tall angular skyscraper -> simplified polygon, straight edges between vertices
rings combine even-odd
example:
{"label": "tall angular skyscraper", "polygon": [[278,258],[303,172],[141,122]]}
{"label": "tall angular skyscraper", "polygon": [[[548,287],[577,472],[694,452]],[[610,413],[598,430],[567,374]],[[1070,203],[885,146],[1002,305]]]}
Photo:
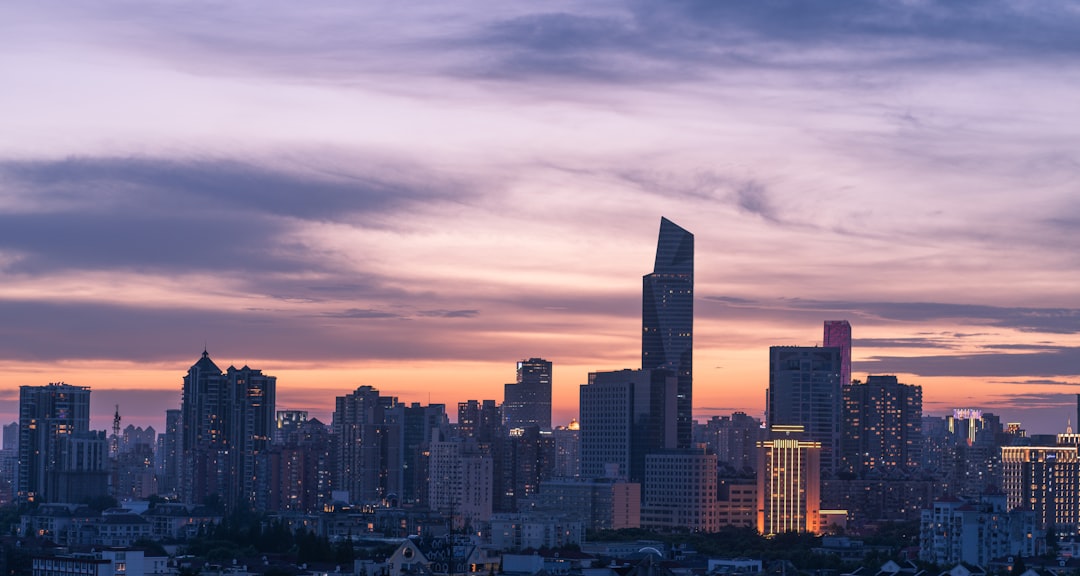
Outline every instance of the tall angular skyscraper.
{"label": "tall angular skyscraper", "polygon": [[692,444],[692,371],[693,325],[694,247],[694,235],[665,218],[661,218],[661,223],[653,272],[643,277],[642,332],[642,370],[662,369],[671,371],[677,376],[676,428],[677,448],[689,448]]}
{"label": "tall angular skyscraper", "polygon": [[509,429],[535,425],[544,430],[551,430],[552,386],[552,362],[539,358],[530,358],[518,362],[516,383],[506,384],[504,388],[503,415],[503,424]]}
{"label": "tall angular skyscraper", "polygon": [[851,327],[848,321],[843,320],[837,321],[824,321],[824,329],[823,346],[840,348],[841,352],[841,377],[840,381],[841,385],[847,385],[851,383],[851,350],[852,336]]}

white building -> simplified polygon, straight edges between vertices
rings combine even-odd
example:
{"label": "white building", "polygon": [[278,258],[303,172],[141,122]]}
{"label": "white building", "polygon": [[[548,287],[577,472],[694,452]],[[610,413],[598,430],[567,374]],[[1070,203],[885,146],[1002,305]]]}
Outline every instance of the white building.
{"label": "white building", "polygon": [[934,502],[933,508],[922,512],[920,535],[920,559],[942,565],[963,562],[978,566],[987,566],[992,559],[1010,556],[1032,556],[1036,555],[1037,543],[1046,536],[1036,530],[1036,515],[1033,511],[1017,510],[1007,512],[1005,495],[983,496],[979,502],[967,502],[956,500],[942,500]]}

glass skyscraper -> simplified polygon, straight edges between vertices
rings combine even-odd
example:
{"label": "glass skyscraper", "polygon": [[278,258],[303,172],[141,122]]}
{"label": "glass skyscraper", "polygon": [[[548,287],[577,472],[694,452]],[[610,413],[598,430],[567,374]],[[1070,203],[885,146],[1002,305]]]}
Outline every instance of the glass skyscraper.
{"label": "glass skyscraper", "polygon": [[851,362],[852,334],[851,327],[848,321],[844,320],[824,321],[824,331],[823,346],[828,347],[837,347],[841,349],[841,385],[847,385],[851,383]]}
{"label": "glass skyscraper", "polygon": [[642,370],[662,369],[671,371],[677,378],[676,421],[677,448],[689,448],[692,444],[692,366],[693,330],[694,236],[666,218],[662,217],[653,272],[643,277],[642,330]]}

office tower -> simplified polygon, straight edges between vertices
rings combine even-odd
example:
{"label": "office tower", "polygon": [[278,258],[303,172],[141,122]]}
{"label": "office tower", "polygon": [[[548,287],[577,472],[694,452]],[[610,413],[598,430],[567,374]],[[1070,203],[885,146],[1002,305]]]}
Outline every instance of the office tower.
{"label": "office tower", "polygon": [[269,447],[274,429],[276,378],[245,366],[239,369],[230,366],[224,374],[204,351],[200,359],[190,367],[184,379],[181,413],[181,449],[183,460],[181,468],[181,495],[186,502],[201,504],[216,501],[231,509],[241,506],[258,507],[263,494],[256,488],[263,482],[258,464],[261,455]]}
{"label": "office tower", "polygon": [[840,348],[841,352],[841,360],[840,381],[842,385],[851,384],[851,350],[852,338],[851,327],[848,321],[844,320],[837,321],[824,321],[824,333],[823,346]]}
{"label": "office tower", "polygon": [[494,400],[469,400],[458,404],[458,414],[457,429],[460,436],[466,438],[473,438],[483,445],[490,445],[494,440],[502,435],[502,416],[499,407]]}
{"label": "office tower", "polygon": [[762,451],[759,461],[758,482],[758,530],[766,536],[788,532],[820,532],[820,459],[822,447],[819,442],[801,440],[802,430],[800,426],[773,426],[770,431],[772,438],[758,444]]}
{"label": "office tower", "polygon": [[337,397],[333,416],[332,431],[335,447],[334,454],[336,467],[334,479],[334,489],[348,491],[351,503],[374,503],[382,501],[387,494],[387,452],[388,442],[385,412],[397,404],[397,397],[382,397],[378,390],[370,386],[361,386],[348,395]]}
{"label": "office tower", "polygon": [[842,445],[844,469],[849,472],[860,474],[870,470],[892,473],[901,472],[911,472],[918,468],[922,455],[922,387],[899,383],[895,376],[882,376],[870,375],[865,383],[848,383],[843,386],[844,418]]}
{"label": "office tower", "polygon": [[275,428],[273,438],[273,443],[279,445],[285,444],[289,435],[297,431],[303,423],[307,421],[309,412],[301,410],[277,410],[275,418]]}
{"label": "office tower", "polygon": [[181,409],[168,409],[166,412],[165,431],[159,435],[157,457],[159,462],[157,484],[160,495],[178,495],[181,472],[182,438]]}
{"label": "office tower", "polygon": [[512,429],[496,443],[493,452],[495,468],[494,473],[493,511],[498,512],[517,512],[519,505],[523,500],[536,494],[540,483],[553,477],[555,458],[555,443],[550,431],[542,430],[535,425]]}
{"label": "office tower", "polygon": [[645,477],[642,488],[641,527],[645,529],[665,531],[682,530],[710,533],[718,531],[717,496],[717,459],[715,455],[697,451],[686,450],[654,453],[646,456]]}
{"label": "office tower", "polygon": [[58,470],[62,440],[71,435],[89,433],[90,391],[88,387],[74,386],[62,383],[51,383],[46,386],[20,386],[19,444],[19,465],[16,490],[21,501],[46,502],[56,502],[55,495],[48,494],[51,476]]}
{"label": "office tower", "polygon": [[1006,446],[1001,448],[1002,488],[1006,495],[1008,510],[1019,508],[1033,511],[1036,517],[1035,521],[1039,530],[1053,529],[1059,534],[1076,534],[1080,526],[1080,460],[1078,456],[1077,435],[1059,435],[1057,445],[1027,446]]}
{"label": "office tower", "polygon": [[653,272],[643,277],[642,330],[642,370],[662,369],[671,371],[677,377],[676,444],[679,449],[690,448],[692,441],[692,372],[693,326],[694,248],[694,236],[666,218],[662,217]]}
{"label": "office tower", "polygon": [[840,381],[841,350],[835,347],[812,347],[778,346],[770,348],[770,365],[769,386],[767,394],[767,424],[770,429],[776,426],[802,426],[805,432],[804,439],[821,443],[820,467],[823,477],[827,477],[840,470],[842,408],[842,391]]}
{"label": "office tower", "polygon": [[668,370],[625,370],[589,373],[588,383],[580,387],[581,447],[582,476],[586,478],[617,477],[640,483],[644,480],[645,456],[650,453],[676,448],[676,414],[678,378]]}
{"label": "office tower", "polygon": [[532,425],[544,430],[551,430],[552,384],[552,362],[539,358],[530,358],[518,362],[516,382],[504,385],[503,423],[507,430]]}

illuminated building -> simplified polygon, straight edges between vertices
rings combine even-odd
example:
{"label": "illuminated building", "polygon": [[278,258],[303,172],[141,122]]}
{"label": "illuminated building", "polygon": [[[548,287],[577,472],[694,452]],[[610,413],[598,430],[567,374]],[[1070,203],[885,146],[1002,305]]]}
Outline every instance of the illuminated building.
{"label": "illuminated building", "polygon": [[851,327],[848,321],[844,320],[837,321],[824,321],[824,331],[823,346],[840,348],[841,352],[840,383],[844,385],[852,383],[851,372],[851,359],[852,337]]}
{"label": "illuminated building", "polygon": [[551,430],[552,386],[552,362],[539,358],[530,358],[518,362],[516,383],[506,384],[504,388],[504,400],[502,405],[503,423],[507,430],[533,425],[543,430]]}
{"label": "illuminated building", "polygon": [[49,488],[60,468],[62,444],[72,435],[86,435],[90,433],[90,388],[62,383],[51,383],[46,386],[20,386],[17,488],[18,498],[23,501],[56,502],[58,494],[49,494]]}
{"label": "illuminated building", "polygon": [[676,442],[678,448],[690,448],[692,441],[692,372],[693,326],[694,250],[694,236],[666,218],[662,217],[653,272],[643,277],[642,330],[642,370],[666,369],[677,377]]}
{"label": "illuminated building", "polygon": [[[1019,508],[1034,511],[1036,526],[1043,531],[1052,524],[1059,534],[1075,534],[1080,523],[1080,464],[1078,460],[1077,445],[1051,446],[1006,446],[1001,448],[1002,474],[1002,487],[1007,497],[1008,510]],[[1060,438],[1068,443],[1069,438]]]}
{"label": "illuminated building", "polygon": [[453,518],[454,526],[461,529],[466,523],[476,524],[490,520],[493,510],[493,481],[494,477],[493,460],[489,454],[482,453],[474,440],[461,438],[441,439],[439,431],[434,431],[430,447],[429,482],[428,486],[429,494],[428,500],[430,508]]}
{"label": "illuminated building", "polygon": [[224,374],[204,351],[201,357],[189,370],[183,381],[183,394],[181,410],[182,441],[181,494],[185,502],[200,504],[216,497],[230,509],[243,505],[256,509],[264,507],[266,493],[258,487],[265,482],[265,470],[260,469],[259,461],[270,446],[275,427],[276,378],[245,366],[239,369],[230,366]]}
{"label": "illuminated building", "polygon": [[580,387],[581,448],[582,476],[586,478],[621,478],[640,483],[644,480],[646,454],[675,448],[676,438],[675,418],[677,379],[671,372],[664,370],[625,370],[589,373],[589,383]]}
{"label": "illuminated building", "polygon": [[398,403],[396,397],[382,397],[378,390],[370,386],[359,386],[352,394],[336,397],[332,425],[332,433],[334,445],[333,455],[335,467],[333,484],[336,491],[343,490],[349,493],[350,503],[367,504],[379,502],[388,494],[387,475],[388,429],[386,422],[386,412]]}
{"label": "illuminated building", "polygon": [[156,457],[158,464],[158,474],[157,483],[159,494],[176,496],[179,491],[181,474],[180,469],[183,465],[181,461],[181,409],[167,409],[166,415],[165,431],[158,435]]}
{"label": "illuminated building", "polygon": [[568,426],[558,426],[552,432],[555,445],[555,460],[552,478],[577,478],[581,476],[580,433],[580,427],[577,421],[573,419]]}
{"label": "illuminated building", "polygon": [[769,387],[767,393],[767,424],[770,429],[777,426],[802,426],[805,440],[818,442],[821,446],[820,465],[822,475],[828,477],[840,469],[841,451],[842,391],[840,378],[841,350],[835,347],[817,347],[776,346],[770,348]]}
{"label": "illuminated building", "polygon": [[759,461],[757,527],[760,533],[767,536],[787,532],[803,532],[818,533],[820,529],[820,460],[822,448],[820,442],[799,440],[799,436],[804,432],[800,426],[773,426],[770,431],[773,438],[759,443],[762,452]]}
{"label": "illuminated building", "polygon": [[851,383],[843,386],[844,418],[842,445],[844,470],[857,474],[871,470],[894,472],[912,471],[919,467],[922,450],[922,387],[899,383],[895,376],[878,376],[870,375],[865,383]]}

